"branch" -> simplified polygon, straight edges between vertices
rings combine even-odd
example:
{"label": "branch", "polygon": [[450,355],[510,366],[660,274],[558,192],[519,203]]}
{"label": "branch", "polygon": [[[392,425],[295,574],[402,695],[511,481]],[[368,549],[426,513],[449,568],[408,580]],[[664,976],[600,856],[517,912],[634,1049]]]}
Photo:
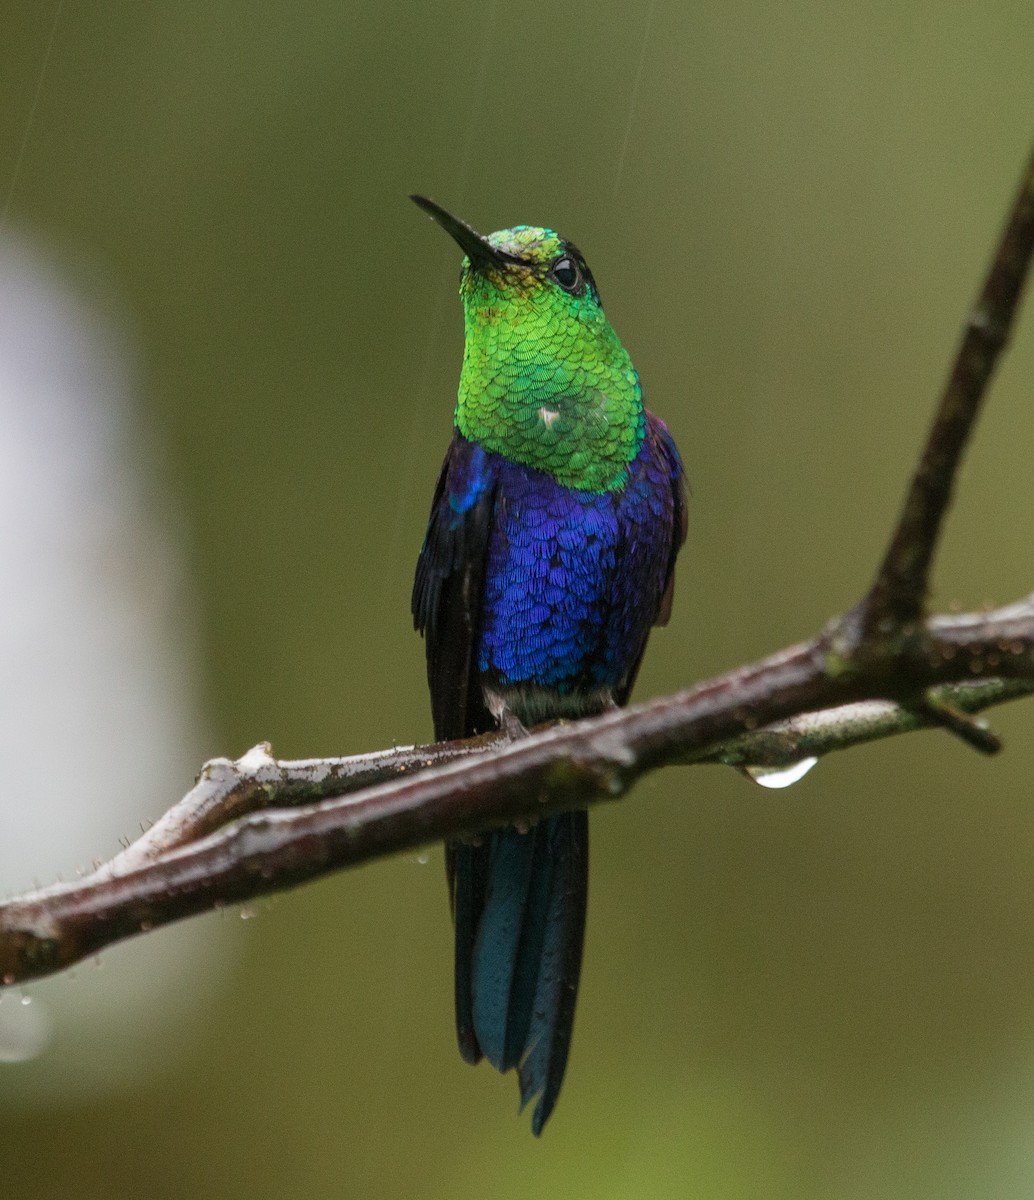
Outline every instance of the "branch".
{"label": "branch", "polygon": [[[718,749],[695,760],[702,763],[715,763],[747,768],[779,769],[789,767],[809,758],[817,759],[831,752],[922,729],[940,726],[944,722],[933,716],[927,716],[918,708],[911,710],[891,701],[870,700],[823,711],[802,714],[724,743]],[[990,679],[931,689],[929,702],[950,705],[967,714],[973,714],[1009,700],[1021,698],[1034,692],[1034,682],[1017,679]]]}
{"label": "branch", "polygon": [[[671,697],[570,724],[561,724],[477,755],[461,744],[435,752],[454,759],[403,778],[290,810],[279,808],[253,813],[201,839],[148,857],[124,855],[80,882],[59,885],[0,904],[0,982],[11,984],[58,971],[116,941],[196,913],[292,886],[333,870],[445,838],[476,834],[491,827],[619,797],[642,775],[668,763],[696,761],[714,753],[715,744],[802,712],[872,698],[872,686],[862,674],[829,670],[827,663],[834,631]],[[937,619],[924,632],[921,652],[901,658],[902,675],[912,688],[963,683],[995,656],[1000,675],[1034,689],[1034,597],[1004,610]],[[260,800],[309,797],[341,789],[340,778],[356,760],[318,760],[280,765],[259,747],[234,766],[221,759],[207,767],[180,815],[193,814],[202,824],[221,802],[233,812],[244,794]],[[396,768],[399,775],[419,764],[419,751],[405,750]],[[1005,692],[988,683],[985,698],[1004,698]]]}
{"label": "branch", "polygon": [[865,632],[868,637],[886,635],[921,618],[928,589],[929,574],[943,518],[947,510],[957,470],[991,376],[1010,335],[1034,249],[1034,157],[1032,153],[979,298],[970,316],[928,440],[913,478],[897,528],[865,604]]}
{"label": "branch", "polygon": [[474,836],[490,828],[622,796],[642,774],[668,764],[719,762],[743,766],[779,766],[869,740],[932,725],[945,727],[984,751],[997,750],[997,741],[971,713],[1034,691],[1034,595],[1001,610],[922,619],[929,571],[957,468],[990,376],[1015,315],[1034,244],[1034,164],[1032,158],[975,311],[971,318],[895,533],[869,594],[815,638],[675,695],[582,721],[554,724],[512,744],[499,734],[431,747],[412,747],[347,758],[277,763],[261,745],[235,763],[219,759],[205,766],[193,791],[131,846],[83,880],[35,891],[0,904],[0,984],[9,985],[58,971],[119,940],[196,913],[292,886],[339,868],[446,838]]}

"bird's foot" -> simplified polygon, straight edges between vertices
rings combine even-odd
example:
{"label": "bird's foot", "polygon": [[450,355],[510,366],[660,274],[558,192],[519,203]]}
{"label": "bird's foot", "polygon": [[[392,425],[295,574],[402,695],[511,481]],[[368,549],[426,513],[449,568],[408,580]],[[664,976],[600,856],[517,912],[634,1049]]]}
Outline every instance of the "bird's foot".
{"label": "bird's foot", "polygon": [[509,741],[514,742],[530,737],[530,731],[509,708],[504,708],[499,717],[500,728]]}

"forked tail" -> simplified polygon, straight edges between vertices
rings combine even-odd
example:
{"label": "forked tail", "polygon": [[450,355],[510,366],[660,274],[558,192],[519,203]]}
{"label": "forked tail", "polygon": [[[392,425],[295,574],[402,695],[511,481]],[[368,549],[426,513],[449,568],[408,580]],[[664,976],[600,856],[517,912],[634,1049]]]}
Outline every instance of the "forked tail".
{"label": "forked tail", "polygon": [[554,1106],[562,1083],[570,1044],[582,955],[586,909],[588,857],[588,818],[584,809],[544,819],[525,832],[511,827],[486,835],[480,844],[454,843],[447,849],[455,928],[456,1021],[460,1050],[466,1060],[475,1064],[484,1055],[500,1072],[518,1068],[522,1107],[538,1095],[532,1131],[539,1135]]}

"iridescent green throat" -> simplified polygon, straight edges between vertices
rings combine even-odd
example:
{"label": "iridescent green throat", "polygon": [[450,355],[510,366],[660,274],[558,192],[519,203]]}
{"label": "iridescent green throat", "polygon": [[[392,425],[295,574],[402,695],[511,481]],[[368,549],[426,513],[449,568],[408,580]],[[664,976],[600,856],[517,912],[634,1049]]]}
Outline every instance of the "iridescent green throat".
{"label": "iridescent green throat", "polygon": [[565,252],[577,253],[548,229],[518,227],[489,235],[485,241],[521,259],[518,263],[476,269],[465,259],[460,289],[465,315],[465,346],[455,419],[464,437],[522,464],[547,472],[564,486],[602,493],[622,488],[644,437],[645,419],[639,379],[629,357],[605,315],[590,276],[579,294],[568,293],[549,274],[549,267]]}

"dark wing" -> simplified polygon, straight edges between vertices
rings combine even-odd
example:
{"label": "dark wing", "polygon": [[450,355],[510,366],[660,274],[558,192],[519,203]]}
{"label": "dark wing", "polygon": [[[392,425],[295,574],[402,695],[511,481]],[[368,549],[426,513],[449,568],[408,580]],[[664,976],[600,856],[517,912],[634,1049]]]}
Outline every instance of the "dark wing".
{"label": "dark wing", "polygon": [[[668,623],[673,605],[676,560],[687,534],[687,484],[680,455],[663,421],[648,412],[646,437],[654,446],[655,460],[652,473],[656,472],[656,488],[670,489],[671,507],[670,541],[667,556],[667,564],[656,614],[651,625],[662,626]],[[645,646],[645,639],[638,659],[620,687],[615,689],[614,697],[619,706],[627,703],[640,667]]]}
{"label": "dark wing", "polygon": [[476,654],[495,491],[495,479],[490,455],[456,432],[445,458],[435,490],[428,527],[417,565],[412,600],[413,625],[426,639],[427,668],[436,740],[455,740],[496,727],[484,704],[477,678]]}
{"label": "dark wing", "polygon": [[675,565],[678,554],[686,539],[688,518],[687,483],[681,458],[664,422],[648,413],[647,420],[657,435],[659,455],[667,467],[673,497],[673,533],[664,588],[657,616],[654,625],[665,626],[670,618],[674,594]]}
{"label": "dark wing", "polygon": [[[446,455],[435,490],[428,527],[417,565],[412,600],[414,627],[424,635],[435,737],[439,740],[457,739],[495,728],[495,722],[485,706],[477,676],[476,659],[487,556],[491,534],[496,483],[491,456],[456,432]],[[488,866],[485,846],[462,842],[446,843],[446,869],[455,929],[455,986],[457,1033],[461,1053],[468,1062],[476,1063],[482,1055],[474,1029],[472,970],[476,934],[484,908]]]}

